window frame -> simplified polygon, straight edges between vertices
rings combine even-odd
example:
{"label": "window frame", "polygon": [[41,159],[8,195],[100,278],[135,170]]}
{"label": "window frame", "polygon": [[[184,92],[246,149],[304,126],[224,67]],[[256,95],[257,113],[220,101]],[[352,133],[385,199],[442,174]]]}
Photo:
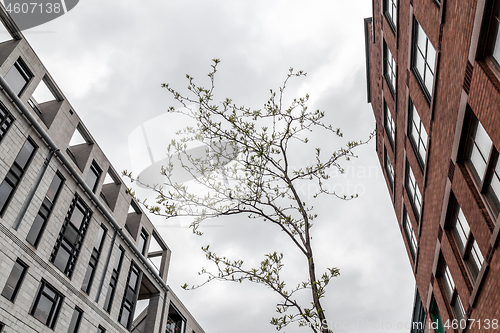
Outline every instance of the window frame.
{"label": "window frame", "polygon": [[[75,194],[62,227],[51,254],[49,261],[64,274],[71,279],[83,242],[90,221],[92,216],[92,212],[79,195]],[[66,264],[63,270],[56,262],[62,248],[69,256],[66,260]],[[82,220],[79,226],[76,226],[72,220],[76,210],[83,214]]]}
{"label": "window frame", "polygon": [[[0,189],[6,184],[11,188],[3,204],[0,208],[0,217],[2,217],[10,203],[22,180],[33,159],[36,154],[38,147],[32,138],[28,136],[23,145],[20,149],[18,153],[4,179],[0,185]],[[20,154],[24,151],[23,150],[27,144],[30,144],[33,149],[22,167],[18,159],[24,157]]]}
{"label": "window frame", "polygon": [[[384,0],[383,3],[383,8],[384,14],[388,21],[390,26],[394,33],[398,32],[397,31],[397,27],[398,11],[399,7],[397,3],[399,1],[397,0]],[[394,19],[394,13],[396,17]]]}
{"label": "window frame", "polygon": [[[427,35],[418,21],[414,15],[413,20],[412,45],[411,69],[414,73],[417,80],[422,89],[424,95],[429,103],[432,99],[433,93],[434,78],[436,70],[437,52]],[[424,36],[426,46],[425,55],[418,51],[421,49],[418,46],[418,36],[419,32],[422,32]],[[434,62],[432,65],[432,69],[429,65],[428,56],[428,46],[431,45],[434,52]],[[423,63],[424,69],[424,73],[420,73],[419,69],[417,67],[417,55],[419,52],[422,56]],[[427,70],[428,69],[432,72],[432,80],[430,88],[426,86]]]}
{"label": "window frame", "polygon": [[[96,239],[96,243],[94,245],[84,278],[84,282],[82,284],[81,290],[87,294],[89,294],[92,286],[93,281],[102,250],[106,238],[107,232],[107,228],[101,224],[99,228],[98,235]],[[88,280],[85,286],[85,281],[87,277],[87,274],[89,274]],[[99,234],[101,235],[99,239]],[[101,233],[102,230],[102,235]]]}
{"label": "window frame", "polygon": [[466,314],[463,304],[457,290],[456,285],[448,266],[445,261],[441,253],[439,267],[439,284],[446,300],[450,306],[453,315],[455,319],[459,322],[465,318]]}
{"label": "window frame", "polygon": [[21,77],[25,80],[25,84],[23,86],[16,95],[19,97],[23,94],[29,84],[34,77],[33,73],[29,68],[21,57],[20,56],[5,75],[4,78],[10,86],[10,82],[8,82],[7,76],[14,67],[17,71]]}
{"label": "window frame", "polygon": [[[141,253],[141,254],[145,255],[147,244],[149,238],[149,234],[147,232],[144,228],[141,228],[141,232],[139,238],[138,248]],[[142,242],[142,246],[141,244]]]}
{"label": "window frame", "polygon": [[[454,244],[466,269],[469,280],[474,284],[477,280],[479,274],[484,264],[484,257],[470,228],[470,225],[455,197],[451,195],[446,228],[450,233],[454,241]],[[478,262],[473,258],[474,252],[475,252],[477,256]]]}
{"label": "window frame", "polygon": [[[424,171],[427,160],[427,156],[429,137],[424,125],[418,112],[411,99],[409,99],[408,120],[408,133],[407,135],[410,140],[413,150],[416,156],[420,166],[422,172]],[[415,142],[416,139],[413,134],[416,127],[418,127],[416,135],[419,142]],[[424,151],[424,155],[423,157],[420,151],[420,144],[422,144]],[[417,126],[415,119],[415,114],[418,119],[419,125]],[[422,135],[422,130],[425,134],[425,140],[423,140]]]}
{"label": "window frame", "polygon": [[[1,295],[8,299],[10,301],[14,303],[16,297],[19,290],[20,289],[29,266],[23,262],[23,261],[18,258],[14,263],[14,266],[13,266],[2,291]],[[8,285],[8,283],[13,273],[16,266],[16,264],[20,266],[22,270],[18,277],[15,285],[12,289],[11,295],[9,296],[8,297],[5,293]]]}
{"label": "window frame", "polygon": [[394,119],[390,110],[385,100],[384,101],[384,127],[392,149],[394,150],[395,143],[396,137],[396,128]]}
{"label": "window frame", "polygon": [[[421,215],[423,203],[423,195],[421,192],[411,167],[408,161],[406,161],[405,188],[415,216],[416,220],[419,221]],[[418,206],[414,199],[418,199],[419,204]],[[410,193],[409,189],[413,190]],[[413,184],[408,183],[411,181]]]}
{"label": "window frame", "polygon": [[391,191],[394,188],[395,178],[394,168],[387,150],[384,146],[384,168],[388,177],[387,177],[389,181],[391,187]]}
{"label": "window frame", "polygon": [[[127,279],[125,290],[122,301],[118,318],[118,322],[123,326],[128,329],[130,329],[133,319],[139,291],[142,278],[142,272],[137,264],[132,260]],[[126,323],[122,322],[123,318],[124,310],[128,311],[130,313],[126,319]],[[131,284],[131,278],[132,274],[136,274],[136,281]]]}
{"label": "window frame", "polygon": [[15,121],[16,120],[15,118],[2,102],[0,102],[0,143],[6,135],[11,126]]}
{"label": "window frame", "polygon": [[384,39],[383,48],[383,70],[384,76],[390,91],[393,97],[394,97],[396,93],[397,65],[395,60],[387,44]]}
{"label": "window frame", "polygon": [[[59,291],[46,281],[42,279],[36,294],[34,300],[30,313],[33,317],[45,325],[52,329],[53,329],[56,323],[59,312],[63,302],[64,302],[64,296]],[[48,299],[53,301],[50,311],[47,318],[47,321],[45,322],[35,316],[40,299],[43,296]],[[46,288],[55,295],[53,298],[49,299],[50,295],[44,292],[45,288]]]}
{"label": "window frame", "polygon": [[[83,310],[76,306],[73,312],[68,329],[68,333],[77,333],[79,330],[82,318],[84,313]],[[74,323],[74,327],[72,327],[74,318],[75,318],[75,314],[77,316]]]}
{"label": "window frame", "polygon": [[103,307],[106,312],[110,313],[114,298],[118,281],[120,274],[124,256],[125,252],[123,247],[119,246],[120,253],[118,259],[115,263],[114,267],[113,267],[108,289]]}
{"label": "window frame", "polygon": [[[491,186],[496,177],[496,183],[500,184],[500,169],[500,161],[498,149],[493,144],[491,138],[475,115],[469,109],[469,126],[466,131],[465,143],[463,157],[465,165],[478,191],[484,198],[487,207],[495,223],[500,213],[500,190],[497,194],[492,186]],[[482,152],[476,143],[477,130],[479,129],[479,125],[483,129],[488,138],[490,147],[488,152]],[[471,157],[474,152],[474,147],[478,152],[485,163],[484,170],[481,176]]]}
{"label": "window frame", "polygon": [[418,249],[418,242],[410,219],[405,206],[403,204],[403,219],[402,224],[404,233],[409,247],[413,262],[415,262]]}
{"label": "window frame", "polygon": [[[34,220],[26,237],[26,239],[33,247],[37,248],[40,241],[43,235],[46,226],[49,219],[51,215],[60,193],[65,183],[65,179],[59,171],[57,171],[53,178],[38,212]],[[60,182],[54,194],[53,198],[50,198],[49,191],[52,187],[52,186],[58,177]],[[33,240],[29,239],[32,232],[36,232],[36,229],[33,229],[38,225],[34,225],[38,218],[42,219],[40,227]]]}
{"label": "window frame", "polygon": [[[91,189],[93,193],[95,193],[102,175],[102,170],[96,162],[97,161],[93,160],[90,167],[86,177],[85,182]],[[94,183],[92,186],[88,183],[90,180],[89,176],[91,176],[92,174],[95,178]]]}

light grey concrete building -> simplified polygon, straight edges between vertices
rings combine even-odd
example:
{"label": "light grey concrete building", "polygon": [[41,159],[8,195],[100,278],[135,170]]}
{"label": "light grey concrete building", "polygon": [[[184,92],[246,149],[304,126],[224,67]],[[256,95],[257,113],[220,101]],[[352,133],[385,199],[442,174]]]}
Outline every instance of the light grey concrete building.
{"label": "light grey concrete building", "polygon": [[[200,333],[204,331],[166,284],[171,252],[143,211],[132,199],[117,173],[37,56],[1,4],[0,19],[12,38],[0,44],[0,291],[0,332],[102,332]],[[147,301],[147,307],[138,314],[138,301]]]}

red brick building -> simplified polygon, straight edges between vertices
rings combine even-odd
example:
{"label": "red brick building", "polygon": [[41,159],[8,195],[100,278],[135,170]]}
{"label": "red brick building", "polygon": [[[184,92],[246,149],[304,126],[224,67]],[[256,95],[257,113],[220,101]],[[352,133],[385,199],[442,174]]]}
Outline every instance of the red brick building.
{"label": "red brick building", "polygon": [[368,101],[372,104],[377,126],[376,149],[387,181],[387,185],[415,277],[417,288],[412,332],[423,332],[418,323],[425,323],[425,331],[448,332],[499,332],[500,308],[500,252],[497,247],[500,227],[500,35],[498,31],[500,12],[500,0],[373,0],[373,17],[365,20]]}

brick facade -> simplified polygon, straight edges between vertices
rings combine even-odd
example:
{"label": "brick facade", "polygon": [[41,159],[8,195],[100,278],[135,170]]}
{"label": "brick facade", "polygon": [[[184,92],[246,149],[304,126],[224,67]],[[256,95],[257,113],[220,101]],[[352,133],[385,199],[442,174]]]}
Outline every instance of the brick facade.
{"label": "brick facade", "polygon": [[[366,29],[368,94],[377,125],[376,147],[380,163],[384,167],[385,149],[393,165],[395,176],[394,188],[387,184],[415,276],[416,284],[429,323],[434,299],[447,332],[485,332],[484,320],[500,320],[500,290],[498,238],[500,223],[498,211],[492,202],[487,185],[495,176],[493,172],[500,147],[500,67],[490,51],[495,41],[491,21],[498,1],[488,0],[454,1],[448,0],[373,0],[373,18],[365,20]],[[471,148],[470,129],[478,123],[483,126],[494,148],[485,157],[489,162],[483,188],[474,175],[471,158],[468,154]],[[432,91],[426,97],[424,84],[419,78],[419,70],[415,68],[415,30],[417,21],[435,50],[435,61],[430,67],[433,71]],[[410,139],[408,112],[411,100],[428,136],[426,143],[427,153],[424,166],[420,166]],[[459,205],[470,227],[466,248],[461,251],[452,229],[453,211]],[[384,76],[384,42],[394,57],[398,69],[394,97]],[[405,183],[408,167],[413,171],[422,199],[420,217],[414,215],[409,193]],[[417,243],[416,256],[413,260],[403,225],[403,210],[406,209]],[[384,100],[396,124],[396,137],[393,149],[384,126]],[[474,240],[483,258],[476,278],[472,273],[468,261]],[[452,295],[447,294],[443,270],[447,265],[455,286]],[[390,25],[391,16],[383,8],[393,3],[397,6],[397,21]],[[468,322],[466,329],[452,327],[453,320],[476,319]],[[460,300],[463,306],[463,315],[454,307]]]}

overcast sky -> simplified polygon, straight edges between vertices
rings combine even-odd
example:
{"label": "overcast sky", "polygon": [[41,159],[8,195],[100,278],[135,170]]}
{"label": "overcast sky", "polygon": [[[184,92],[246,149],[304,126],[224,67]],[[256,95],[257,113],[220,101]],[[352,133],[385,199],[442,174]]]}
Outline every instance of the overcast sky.
{"label": "overcast sky", "polygon": [[[311,0],[307,1],[289,0],[227,0],[111,1],[83,0],[67,14],[51,22],[23,32],[28,40],[99,145],[118,171],[131,168],[128,139],[136,127],[165,113],[169,105],[175,105],[169,94],[160,84],[166,82],[179,89],[186,87],[185,74],[190,74],[204,83],[213,57],[221,59],[216,85],[219,97],[231,97],[236,103],[260,109],[268,97],[270,88],[278,88],[290,67],[307,71],[308,77],[294,81],[287,95],[291,98],[307,93],[311,96],[310,107],[325,110],[329,124],[342,129],[349,139],[364,139],[375,127],[371,106],[366,103],[366,90],[363,18],[371,16],[371,1]],[[328,286],[323,306],[335,332],[362,332],[377,331],[408,332],[409,328],[395,329],[398,323],[410,323],[414,293],[414,279],[384,179],[375,152],[375,146],[373,142],[357,151],[361,158],[344,165],[347,173],[335,179],[347,195],[358,191],[360,198],[345,203],[327,196],[314,203],[319,216],[312,233],[318,273],[329,267],[339,267],[341,275]],[[209,265],[199,247],[210,243],[219,254],[243,258],[248,263],[259,262],[266,252],[285,251],[286,273],[294,282],[304,276],[306,267],[303,259],[276,228],[261,221],[248,221],[244,218],[210,222],[217,227],[205,228],[203,237],[196,236],[184,225],[188,222],[151,217],[173,253],[168,282],[207,333],[274,332],[274,327],[269,324],[277,299],[271,290],[259,285],[214,282],[196,291],[183,291],[179,285],[199,283],[198,270]],[[285,332],[307,332],[307,329],[290,326]],[[339,147],[342,141],[327,141],[324,147]]]}

